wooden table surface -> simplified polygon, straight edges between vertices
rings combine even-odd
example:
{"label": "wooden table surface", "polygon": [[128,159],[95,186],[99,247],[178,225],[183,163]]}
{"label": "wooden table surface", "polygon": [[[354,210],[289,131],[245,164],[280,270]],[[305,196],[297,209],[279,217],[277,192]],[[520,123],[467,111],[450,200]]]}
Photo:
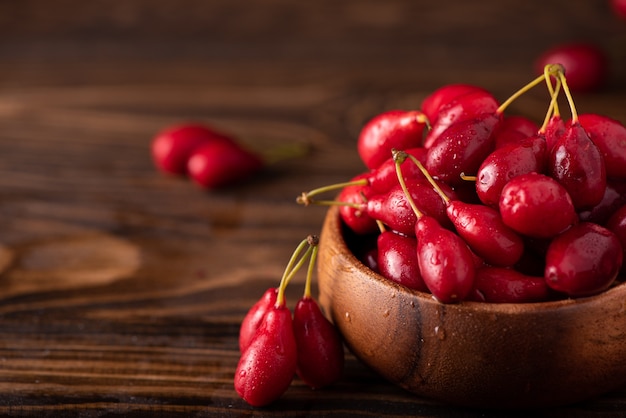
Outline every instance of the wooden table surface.
{"label": "wooden table surface", "polygon": [[[354,148],[359,129],[373,115],[391,108],[416,108],[427,94],[446,83],[462,82],[482,85],[503,100],[533,77],[532,62],[549,45],[576,40],[595,42],[606,50],[611,60],[611,77],[604,91],[574,96],[579,110],[606,114],[626,123],[626,23],[615,18],[605,1],[550,0],[543,2],[481,0],[408,1],[265,1],[199,0],[57,1],[0,1],[0,415],[94,417],[106,416],[410,416],[429,417],[524,416],[523,411],[495,412],[462,409],[416,397],[381,379],[348,354],[344,377],[332,388],[313,392],[296,379],[282,399],[266,409],[251,408],[233,390],[233,375],[239,356],[237,337],[241,318],[267,287],[276,285],[294,248],[306,235],[319,233],[325,209],[298,207],[294,198],[303,191],[347,179],[364,170]],[[151,139],[164,126],[189,120],[211,123],[258,150],[279,149],[295,144],[309,149],[305,156],[279,161],[249,183],[210,193],[182,178],[166,177],[155,170],[149,151]],[[536,416],[565,417],[626,416],[626,388],[585,403],[534,412]],[[533,91],[513,105],[512,110],[540,120],[546,109],[545,90]],[[300,294],[303,278],[298,277],[287,292],[291,302]]]}

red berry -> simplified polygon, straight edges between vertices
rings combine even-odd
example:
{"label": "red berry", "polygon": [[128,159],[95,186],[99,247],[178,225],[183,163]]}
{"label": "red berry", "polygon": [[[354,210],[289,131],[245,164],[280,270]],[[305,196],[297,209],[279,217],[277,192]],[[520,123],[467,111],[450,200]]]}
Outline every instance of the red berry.
{"label": "red berry", "polygon": [[500,121],[500,117],[494,113],[485,113],[474,118],[461,121],[453,124],[438,137],[428,150],[426,168],[431,175],[453,186],[464,182],[461,175],[475,175],[483,160],[495,149],[494,131]]}
{"label": "red berry", "polygon": [[550,153],[556,143],[565,131],[565,123],[562,118],[558,115],[553,115],[549,120],[549,121],[545,128],[544,134],[546,141],[547,152]]}
{"label": "red berry", "polygon": [[[360,205],[358,208],[351,205],[340,205],[339,210],[340,215],[345,224],[354,232],[361,235],[377,232],[378,228],[376,221],[367,213],[367,202],[369,198],[373,193],[372,188],[369,184],[357,184],[346,186],[342,189],[337,198],[338,202]],[[352,178],[352,182],[360,179],[367,178],[369,174],[361,174]]]}
{"label": "red berry", "polygon": [[478,91],[482,92],[486,92],[486,90],[477,86],[465,84],[449,84],[439,88],[433,92],[422,101],[421,109],[428,118],[431,124],[435,123],[442,108],[449,104],[451,102],[464,94]]}
{"label": "red berry", "polygon": [[604,159],[607,178],[626,179],[626,127],[620,122],[616,120],[605,116],[594,114],[581,114],[578,119],[581,125],[590,138],[592,142],[596,145]]}
{"label": "red berry", "polygon": [[608,220],[622,205],[626,204],[626,182],[620,181],[621,182],[608,180],[605,190],[603,198],[599,204],[588,210],[579,212],[579,217],[581,221],[593,222],[602,225],[604,225]]}
{"label": "red berry", "polygon": [[516,143],[519,141],[537,134],[539,130],[539,126],[533,121],[525,117],[513,115],[504,117],[494,134],[495,136],[495,145],[496,149],[501,147],[509,143]]}
{"label": "red berry", "polygon": [[472,295],[473,300],[484,302],[499,303],[523,303],[544,301],[549,300],[550,290],[543,277],[529,276],[511,268],[493,267],[482,267],[476,271],[476,275]]}
{"label": "red berry", "polygon": [[298,302],[294,310],[293,325],[297,348],[297,374],[308,386],[314,389],[325,387],[337,381],[341,376],[344,365],[344,352],[342,340],[337,329],[322,313],[316,301],[310,297],[303,297]]}
{"label": "red berry", "polygon": [[403,150],[420,146],[422,142],[423,131],[426,124],[426,119],[421,111],[414,111],[392,110],[378,115],[369,121],[362,129],[358,138],[357,147],[358,152],[362,160],[368,168],[372,169],[376,168],[391,157],[392,149],[396,149]]}
{"label": "red berry", "polygon": [[524,244],[522,238],[502,221],[501,217],[497,210],[491,207],[480,204],[471,204],[456,200],[451,200],[448,205],[447,210],[448,215],[455,227],[457,232],[465,241],[477,256],[489,264],[496,266],[511,266],[518,262],[524,251]]}
{"label": "red berry", "polygon": [[484,159],[476,174],[476,191],[480,201],[486,205],[494,207],[498,206],[502,189],[507,182],[516,176],[532,172],[544,172],[547,159],[545,138],[538,136],[532,136],[514,143],[509,143],[495,150]]}
{"label": "red berry", "polygon": [[409,288],[425,292],[429,291],[421,277],[417,257],[417,242],[415,237],[411,237],[397,233],[393,231],[385,231],[378,235],[377,245],[378,249],[378,256],[377,263],[378,269],[381,275],[386,278]]}
{"label": "red berry", "polygon": [[455,233],[441,226],[437,220],[429,216],[421,216],[416,224],[415,232],[418,244],[417,249],[419,267],[423,280],[434,297],[442,303],[458,303],[465,299],[472,289],[475,275],[475,258],[465,242]]}
{"label": "red berry", "polygon": [[240,396],[252,406],[265,406],[280,398],[289,386],[296,372],[297,366],[297,348],[293,329],[291,313],[285,305],[271,307],[266,314],[264,320],[238,362],[234,378],[235,389]]}
{"label": "red berry", "polygon": [[[406,235],[414,236],[417,217],[409,203],[405,193],[399,183],[394,188],[390,189],[387,193],[371,196],[368,202],[368,214],[373,218],[384,223],[392,229]],[[446,205],[425,178],[420,179],[410,179],[406,181],[406,185],[409,192],[419,209],[428,215],[433,217],[446,226],[452,226],[446,214]],[[449,196],[455,196],[453,191],[443,183],[439,184]]]}
{"label": "red berry", "polygon": [[179,175],[183,175],[187,174],[187,163],[192,153],[199,147],[205,144],[215,141],[232,141],[231,138],[206,126],[198,124],[182,124],[169,127],[158,133],[153,140],[151,146],[152,157],[157,168],[166,173]]}
{"label": "red berry", "polygon": [[424,147],[430,148],[447,129],[456,123],[475,118],[485,114],[494,114],[498,107],[498,102],[492,94],[484,90],[478,90],[466,93],[456,98],[441,108],[434,123],[428,132],[424,141]]}
{"label": "red berry", "polygon": [[259,171],[265,165],[260,157],[232,142],[218,141],[214,141],[201,146],[193,152],[188,161],[188,173],[190,177],[195,183],[204,188],[211,189],[226,186],[248,178],[253,174]]}
{"label": "red berry", "polygon": [[552,177],[538,173],[529,173],[514,177],[503,187],[499,204],[499,208],[503,222],[514,230],[521,234],[536,238],[549,238],[556,235],[575,224],[578,220],[571,198],[564,187]]}
{"label": "red berry", "polygon": [[576,209],[581,210],[592,208],[602,200],[606,186],[606,172],[604,159],[596,145],[595,145],[578,121],[567,125],[563,134],[554,145],[549,156],[548,173],[563,185],[568,192]]}
{"label": "red berry", "polygon": [[[378,167],[378,168],[371,170],[368,180],[374,193],[384,193],[394,187],[398,184],[398,180],[395,159],[392,156]],[[408,159],[401,164],[402,175],[405,179],[424,178],[423,174],[413,162]],[[403,151],[418,159],[423,165],[426,160],[427,150],[422,147],[415,147]]]}
{"label": "red berry", "polygon": [[550,64],[561,64],[565,69],[565,73],[568,85],[571,90],[580,92],[596,90],[606,83],[608,75],[608,60],[604,51],[598,46],[594,44],[584,43],[570,43],[556,46],[547,50],[539,56],[535,63],[535,71],[539,74],[543,73],[545,65]]}
{"label": "red berry", "polygon": [[241,352],[243,353],[256,333],[259,327],[263,321],[267,312],[275,305],[278,289],[276,288],[269,288],[264,293],[260,299],[252,306],[244,318],[240,327],[239,340],[239,347]]}
{"label": "red berry", "polygon": [[548,285],[553,289],[573,297],[589,296],[606,290],[614,281],[621,267],[623,254],[621,245],[616,235],[606,228],[590,222],[581,222],[554,238],[548,248],[546,256],[545,278]]}

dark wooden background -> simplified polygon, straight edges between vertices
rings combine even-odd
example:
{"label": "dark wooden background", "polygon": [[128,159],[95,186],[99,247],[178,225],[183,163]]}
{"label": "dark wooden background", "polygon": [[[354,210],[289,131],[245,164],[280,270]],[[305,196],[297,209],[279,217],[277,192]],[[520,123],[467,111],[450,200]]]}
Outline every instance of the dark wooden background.
{"label": "dark wooden background", "polygon": [[[611,60],[611,79],[603,92],[574,96],[580,111],[603,113],[626,122],[626,22],[618,21],[604,1],[549,0],[545,1],[453,0],[431,1],[318,0],[312,1],[163,0],[89,1],[0,0],[0,415],[90,417],[113,416],[361,416],[484,417],[504,414],[455,408],[415,397],[378,378],[350,356],[343,379],[331,389],[312,392],[297,379],[279,403],[257,411],[238,398],[233,388],[233,373],[238,360],[237,335],[242,316],[267,287],[276,285],[294,248],[306,235],[319,232],[325,210],[296,206],[295,197],[304,190],[344,180],[364,169],[354,149],[357,133],[368,118],[386,109],[417,107],[426,95],[443,84],[458,82],[481,84],[503,99],[532,78],[532,60],[549,45],[576,40],[595,42],[605,48]],[[256,149],[276,149],[296,143],[310,148],[306,157],[281,161],[247,184],[217,192],[205,192],[184,179],[163,176],[154,169],[148,150],[153,135],[163,127],[187,119],[214,124]],[[565,417],[626,416],[626,388],[582,404],[534,412],[536,416]],[[547,105],[545,91],[535,90],[513,105],[512,110],[541,120]],[[299,277],[288,290],[293,302],[302,291]]]}

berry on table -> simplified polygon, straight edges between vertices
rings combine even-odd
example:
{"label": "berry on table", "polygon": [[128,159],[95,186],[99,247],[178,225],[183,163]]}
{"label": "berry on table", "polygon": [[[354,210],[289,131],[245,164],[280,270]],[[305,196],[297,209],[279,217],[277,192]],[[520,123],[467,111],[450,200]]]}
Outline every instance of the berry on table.
{"label": "berry on table", "polygon": [[183,175],[187,175],[187,163],[192,153],[200,146],[217,141],[232,141],[232,138],[206,125],[197,123],[182,123],[173,126],[169,126],[161,130],[153,139],[151,145],[151,151],[154,163],[158,169],[167,174]]}

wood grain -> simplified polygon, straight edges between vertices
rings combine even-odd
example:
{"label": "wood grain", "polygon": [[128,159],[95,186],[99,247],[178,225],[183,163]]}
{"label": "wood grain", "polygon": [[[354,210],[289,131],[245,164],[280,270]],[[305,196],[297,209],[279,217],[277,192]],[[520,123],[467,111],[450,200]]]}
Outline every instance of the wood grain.
{"label": "wood grain", "polygon": [[[625,121],[626,26],[612,15],[605,3],[561,0],[544,3],[448,0],[439,2],[388,1],[302,2],[271,0],[262,2],[133,0],[121,2],[62,0],[52,5],[42,0],[0,1],[0,371],[0,414],[11,416],[383,416],[458,417],[502,415],[486,411],[456,409],[410,395],[372,373],[349,355],[344,377],[333,389],[312,392],[297,379],[279,403],[260,411],[246,405],[233,391],[232,378],[238,358],[237,333],[242,316],[266,288],[276,284],[293,249],[307,234],[320,232],[325,209],[299,207],[294,200],[302,191],[347,179],[364,170],[355,152],[355,139],[362,124],[380,111],[398,107],[416,107],[432,89],[451,82],[477,83],[504,99],[533,76],[531,60],[548,45],[583,36],[606,47],[613,61],[611,83],[605,91],[576,98],[579,109],[606,114]],[[221,191],[205,192],[182,178],[163,176],[155,171],[148,151],[151,137],[164,126],[184,120],[200,120],[232,133],[252,148],[261,150],[305,147],[307,156],[279,161],[251,182]],[[626,391],[621,390],[585,404],[539,412],[541,416],[596,417],[620,416],[626,409]],[[511,110],[541,119],[547,105],[545,92],[537,90],[515,104]],[[302,277],[298,277],[288,291],[291,304],[301,295]]]}

